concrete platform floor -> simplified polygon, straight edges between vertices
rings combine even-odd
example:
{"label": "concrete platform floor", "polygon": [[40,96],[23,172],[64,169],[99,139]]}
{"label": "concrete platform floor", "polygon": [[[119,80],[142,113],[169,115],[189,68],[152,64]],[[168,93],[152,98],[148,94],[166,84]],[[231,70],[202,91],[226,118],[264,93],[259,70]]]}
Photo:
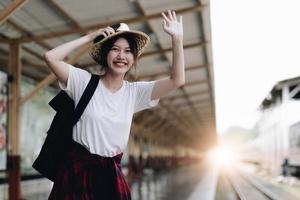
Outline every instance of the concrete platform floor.
{"label": "concrete platform floor", "polygon": [[217,172],[207,165],[202,164],[182,168],[170,171],[166,173],[154,175],[145,176],[142,180],[133,182],[131,186],[132,192],[132,199],[135,200],[213,200],[215,196],[215,191],[217,183]]}
{"label": "concrete platform floor", "polygon": [[[130,183],[132,194],[132,200],[213,200],[215,196],[215,191],[217,183],[217,173],[209,166],[205,164],[197,164],[197,165],[181,167],[181,168],[162,173],[154,174],[146,170],[145,175],[140,179],[135,179]],[[37,179],[39,180],[23,181],[22,183],[23,197],[27,200],[46,200],[51,189],[51,182],[45,179]],[[2,184],[2,189],[0,186],[0,199],[7,200],[7,194],[2,194],[8,187]]]}

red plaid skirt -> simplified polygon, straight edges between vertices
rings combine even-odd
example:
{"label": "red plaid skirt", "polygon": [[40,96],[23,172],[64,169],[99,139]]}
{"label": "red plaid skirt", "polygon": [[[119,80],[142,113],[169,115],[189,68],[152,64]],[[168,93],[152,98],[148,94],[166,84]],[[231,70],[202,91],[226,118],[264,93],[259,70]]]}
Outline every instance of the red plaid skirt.
{"label": "red plaid skirt", "polygon": [[128,185],[121,170],[121,165],[122,153],[114,157],[103,157],[95,154],[91,154],[88,150],[81,145],[73,141],[72,149],[68,154],[65,161],[59,170],[50,195],[48,200],[131,200],[130,190]]}

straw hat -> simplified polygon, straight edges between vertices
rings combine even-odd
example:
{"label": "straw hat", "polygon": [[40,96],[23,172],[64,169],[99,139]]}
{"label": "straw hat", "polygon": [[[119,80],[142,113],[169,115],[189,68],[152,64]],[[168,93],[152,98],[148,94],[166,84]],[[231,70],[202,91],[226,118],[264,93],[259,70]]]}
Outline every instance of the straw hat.
{"label": "straw hat", "polygon": [[140,56],[142,53],[144,49],[148,44],[150,41],[150,40],[149,36],[144,33],[140,31],[138,31],[130,30],[127,24],[123,23],[119,23],[111,26],[115,31],[116,32],[112,34],[106,37],[105,37],[102,35],[98,36],[93,42],[92,46],[90,50],[90,54],[93,59],[97,62],[99,61],[99,51],[100,53],[102,47],[105,42],[114,37],[122,35],[132,35],[135,39],[136,40],[138,56]]}

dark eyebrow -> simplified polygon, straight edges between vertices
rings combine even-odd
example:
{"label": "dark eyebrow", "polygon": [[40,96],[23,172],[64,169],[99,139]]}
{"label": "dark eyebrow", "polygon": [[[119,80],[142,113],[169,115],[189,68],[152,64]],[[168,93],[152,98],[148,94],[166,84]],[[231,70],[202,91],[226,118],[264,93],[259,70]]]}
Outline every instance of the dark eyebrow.
{"label": "dark eyebrow", "polygon": [[[120,48],[121,47],[117,45],[113,45],[112,47],[116,47]],[[125,49],[131,49],[129,45],[128,47],[125,47]]]}

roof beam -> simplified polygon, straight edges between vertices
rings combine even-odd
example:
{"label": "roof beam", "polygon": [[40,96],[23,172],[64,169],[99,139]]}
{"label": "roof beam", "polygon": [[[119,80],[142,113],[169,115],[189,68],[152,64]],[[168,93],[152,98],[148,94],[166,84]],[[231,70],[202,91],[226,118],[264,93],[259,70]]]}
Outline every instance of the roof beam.
{"label": "roof beam", "polygon": [[[155,128],[154,127],[156,126],[154,125],[159,123],[159,121],[164,121],[164,124],[168,124],[171,126],[175,126],[179,128],[177,129],[184,130],[190,126],[190,125],[185,119],[181,119],[181,122],[178,114],[178,112],[170,109],[168,106],[165,105],[168,103],[164,103],[162,100],[160,103],[160,105],[161,107],[166,109],[166,111],[175,117],[168,117],[170,116],[166,117],[163,115],[159,114],[155,111],[151,110],[144,111],[146,114],[147,112],[147,118],[142,120],[138,120],[140,121],[138,123],[137,120],[138,117],[135,118],[136,123],[140,125],[145,128],[152,130],[152,132],[156,132]],[[173,119],[177,120],[178,123],[174,123],[171,119]],[[153,122],[157,121],[157,123],[156,123]]]}
{"label": "roof beam", "polygon": [[[66,31],[53,32],[37,35],[33,37],[25,37],[20,41],[25,42],[30,42],[34,39],[36,39],[43,40],[52,38],[65,36],[67,35],[76,34],[81,31],[87,32],[90,31],[111,25],[112,24],[118,23],[121,21],[125,23],[130,24],[148,21],[154,19],[161,18],[161,12],[157,12],[159,13],[156,13],[144,16],[140,16],[131,18],[123,19],[119,19],[91,25],[82,27],[82,29],[78,28],[74,28]],[[191,12],[195,12],[203,10],[206,6],[202,5],[197,5],[189,7],[188,7],[175,10],[177,14],[182,14]]]}
{"label": "roof beam", "polygon": [[[166,49],[166,50],[165,52],[164,50],[159,40],[158,40],[157,44],[159,53],[164,55],[167,61],[167,56],[165,54],[166,51],[171,51],[173,49],[171,48]],[[146,12],[145,11],[140,3],[141,2],[135,1],[134,3],[139,11],[142,15],[143,17],[146,16]],[[148,27],[151,31],[153,33],[157,35],[154,30],[154,29],[151,24],[150,21],[146,21],[146,23]]]}
{"label": "roof beam", "polygon": [[185,83],[184,86],[181,87],[191,86],[197,84],[202,84],[207,83],[210,81],[208,80],[198,80],[200,81],[196,81]]}
{"label": "roof beam", "polygon": [[25,5],[28,1],[29,0],[16,0],[12,2],[5,8],[5,9],[1,11],[0,16],[0,25],[5,21],[15,12],[20,8]]}
{"label": "roof beam", "polygon": [[[156,132],[158,131],[156,125],[161,124],[159,123],[154,123],[156,124],[150,127],[146,125],[151,121],[153,122],[154,119],[161,122],[163,121],[163,124],[172,127],[177,127],[177,130],[179,130],[183,131],[191,126],[186,120],[182,119],[179,117],[177,112],[170,109],[165,103],[161,101],[160,103],[161,107],[166,109],[168,113],[169,113],[175,116],[175,119],[180,123],[175,123],[174,121],[170,121],[169,118],[165,118],[158,114],[152,110],[148,110],[144,112],[146,113],[147,111],[147,120],[138,121],[136,116],[134,121],[139,127],[135,130],[139,131],[142,131],[143,129],[148,130],[144,132],[147,134],[146,136],[145,134],[146,138],[149,132]],[[184,124],[185,128],[182,127]]]}
{"label": "roof beam", "polygon": [[[26,30],[22,27],[10,20],[7,20],[7,23],[14,27],[14,28],[22,34],[25,35],[33,35],[27,30]],[[39,59],[43,61],[44,61],[43,57],[39,54],[26,47],[23,44],[22,49],[27,52]],[[48,50],[52,49],[52,47],[47,44],[43,41],[39,40],[34,40],[35,43]],[[41,68],[44,72],[49,73],[49,72],[45,67],[41,66]]]}
{"label": "roof beam", "polygon": [[[209,80],[208,83],[209,90],[211,91],[210,93],[211,99],[210,97],[211,105],[212,110],[213,108],[214,120],[214,131],[216,135],[216,127],[215,110],[215,102],[214,89],[213,80],[214,82],[213,75],[212,66],[211,64],[208,68],[207,72],[208,80]],[[207,33],[204,29],[207,28],[207,30],[210,30],[210,26],[206,26],[205,22],[206,22],[203,16],[204,16],[203,13],[198,13],[199,19],[200,21],[203,25],[203,29],[200,30],[203,34],[202,35],[202,40],[206,40],[204,39],[207,38],[206,33]],[[204,47],[204,57],[206,61],[206,63],[208,63],[210,62],[208,56],[208,49],[206,44]],[[197,6],[202,6],[202,4],[201,0],[198,0]]]}
{"label": "roof beam", "polygon": [[[169,124],[169,126],[173,126],[180,130],[185,129],[182,127],[184,124],[187,129],[189,127],[188,123],[180,123],[176,124],[173,122],[167,119],[163,118],[157,114],[157,113],[152,110],[149,110],[148,113],[151,113],[154,118],[156,118],[156,119],[161,121],[165,121],[165,124]],[[170,114],[172,114],[177,118],[175,119],[179,119],[176,112],[172,111],[165,103],[161,102],[160,101],[160,105],[164,108],[168,110]],[[147,128],[151,130],[152,132],[156,132],[158,130],[155,130],[153,126],[152,126],[148,128],[146,125],[145,127],[146,123],[142,123],[143,127]],[[179,120],[178,120],[179,122],[181,121]]]}
{"label": "roof beam", "polygon": [[[201,65],[190,66],[185,69],[187,71],[192,70],[197,68],[197,69],[202,68],[206,68],[209,66],[205,64],[203,65]],[[97,63],[93,61],[94,62],[84,64],[83,63],[80,67],[84,69],[90,67],[92,67],[98,65]],[[139,77],[138,78],[140,79],[148,77],[163,75],[163,73],[159,73],[155,74],[151,74]],[[39,55],[35,53],[34,55],[31,51],[30,53],[28,47],[27,49],[22,48],[25,50],[38,58],[42,59],[42,56]],[[185,49],[195,45],[199,43],[196,43],[194,44],[184,46]],[[156,51],[156,54],[162,53],[160,51]],[[44,67],[46,65],[40,65],[40,67]],[[50,47],[49,49],[51,49]],[[198,68],[196,67],[198,66]]]}
{"label": "roof beam", "polygon": [[152,117],[147,117],[148,120],[147,120],[149,123],[149,118],[152,120],[155,118],[159,121],[152,126],[150,128],[149,126],[145,126],[145,123],[137,123],[134,119],[133,123],[134,125],[132,128],[132,129],[135,133],[138,132],[138,135],[142,137],[153,138],[153,135],[160,131],[161,128],[166,126],[171,127],[178,127],[179,130],[180,128],[180,127],[172,122],[164,118],[161,118],[161,116],[157,116],[157,114],[151,110],[144,111],[151,115]]}
{"label": "roof beam", "polygon": [[[141,57],[152,56],[150,55],[160,54],[168,52],[172,50],[171,46],[170,48],[155,50],[147,52],[144,52],[141,56]],[[184,49],[196,47],[202,46],[206,46],[204,45],[208,43],[206,42],[198,42],[196,43],[189,44],[183,45],[183,47]]]}
{"label": "roof beam", "polygon": [[[185,128],[188,128],[190,126],[189,122],[184,119],[180,119],[180,115],[177,111],[171,110],[171,108],[167,106],[169,103],[162,99],[160,102],[160,104],[161,108],[165,108],[167,112],[173,114],[179,123],[178,124],[174,124],[174,122],[169,122],[169,118],[165,118],[165,117],[152,110],[148,110],[143,112],[143,113],[147,113],[146,116],[148,117],[141,116],[142,114],[139,115],[134,118],[136,123],[142,126],[143,127],[153,131],[154,132],[156,132],[154,126],[149,127],[149,125],[157,120],[158,121],[165,121],[164,123],[172,125],[170,126],[178,127],[178,129],[180,129],[182,128],[177,126],[181,125],[179,126],[185,126]],[[142,117],[144,119],[140,120],[138,120]]]}
{"label": "roof beam", "polygon": [[181,142],[186,136],[186,134],[183,134],[191,129],[186,129],[183,131],[177,130],[179,129],[173,129],[176,127],[172,126],[163,124],[157,130],[157,131],[150,135],[149,138],[152,140],[159,140],[161,144],[162,143],[166,145],[174,147],[174,146],[179,144],[178,138]]}
{"label": "roof beam", "polygon": [[85,33],[84,32],[82,28],[78,22],[69,14],[56,2],[53,0],[48,0],[50,1],[45,1],[57,11],[59,12],[59,14],[72,23],[73,27],[74,27],[80,30],[81,33]]}
{"label": "roof beam", "polygon": [[196,110],[193,105],[198,104],[207,103],[205,102],[210,102],[210,98],[209,97],[207,98],[196,101],[191,101],[191,100],[187,103],[181,102],[183,103],[172,104],[172,106],[179,108],[182,106],[190,105],[192,105],[190,106],[194,108],[191,110],[195,111]]}
{"label": "roof beam", "polygon": [[[144,52],[141,56],[140,58],[143,57],[150,56],[155,54],[159,54],[169,51],[173,50],[170,48],[166,49],[158,50],[148,52]],[[190,48],[196,47],[204,45],[202,42],[198,42],[196,43],[185,45],[183,46],[184,50]],[[82,68],[87,68],[92,66],[99,65],[95,62],[91,62],[93,63],[87,63],[82,65]],[[208,65],[204,66],[202,67],[208,67]],[[188,68],[186,68],[188,71],[189,66]]]}
{"label": "roof beam", "polygon": [[203,125],[202,120],[202,118],[197,111],[194,106],[194,104],[190,99],[190,97],[184,88],[181,87],[180,89],[182,90],[183,94],[187,100],[187,101],[190,106],[191,111],[194,112],[195,116],[202,121],[200,121],[201,123],[201,125]]}
{"label": "roof beam", "polygon": [[[172,51],[172,47],[165,49],[162,46],[160,41],[158,40],[157,46],[158,44],[158,50],[142,54],[142,56],[150,56],[158,53],[164,55],[165,59],[168,60],[166,53],[169,51]],[[135,4],[140,13],[142,13],[143,16],[146,16],[146,14],[143,8],[139,2],[135,2]],[[201,46],[205,43],[202,42],[197,43],[192,45],[186,45],[187,49],[188,48],[194,47]],[[155,32],[149,21],[147,21],[148,28],[154,33],[156,33]],[[166,74],[164,73],[159,73],[151,76],[152,80],[153,79],[157,76]],[[166,105],[161,102],[162,105],[170,112],[170,111],[172,112]],[[173,115],[178,119],[177,113],[175,112],[173,112]],[[180,88],[184,93],[185,95],[186,93],[183,87],[181,88]],[[189,102],[189,98],[186,94],[185,96],[186,96],[188,100]],[[195,67],[193,67],[189,69],[195,69]],[[199,67],[200,66],[197,66],[197,70]],[[139,78],[142,79],[142,78],[143,77]],[[188,124],[187,126],[189,126]]]}
{"label": "roof beam", "polygon": [[[31,94],[28,95],[33,95],[34,97],[34,94],[45,87],[50,84],[57,79],[55,77],[53,74],[49,74],[44,80],[38,84],[36,88],[31,92],[35,92]],[[86,45],[83,49],[85,50],[83,51],[79,51],[79,52],[76,57],[73,58],[71,59],[76,61],[70,63],[70,64],[74,64],[84,53],[88,51],[89,47],[89,45]],[[198,81],[190,83],[186,83],[185,86],[196,84],[206,83],[208,81],[206,80],[200,81]],[[32,97],[28,96],[27,95],[26,100],[24,96],[24,99],[20,102],[24,103],[24,100],[26,101]]]}
{"label": "roof beam", "polygon": [[183,121],[180,117],[180,114],[172,109],[167,105],[163,102],[160,102],[160,103],[168,112],[169,113],[173,115],[177,120],[177,121],[183,125],[185,125],[187,127],[191,126],[190,125],[187,121]]}
{"label": "roof beam", "polygon": [[[210,66],[208,65],[204,64],[206,65],[201,65],[189,66],[190,67],[185,68],[185,72],[186,71],[192,70],[197,68],[197,66],[198,66],[198,70],[200,68],[206,68]],[[93,61],[94,62],[83,64],[79,67],[81,67],[83,69],[94,66],[98,65],[97,63]],[[169,49],[163,49],[160,51],[155,51],[147,53],[145,54],[150,55],[158,54],[164,51],[167,52],[167,51],[171,51],[171,49],[167,48]],[[192,44],[184,45],[183,48],[186,49],[194,47],[199,45],[201,43],[196,43]],[[151,74],[146,76],[138,77],[140,79],[150,76],[158,76],[164,74],[162,73],[156,73],[158,74],[151,75]],[[144,54],[140,55],[143,56],[143,55]],[[51,49],[50,47],[49,49]],[[42,68],[42,65],[41,66]]]}
{"label": "roof beam", "polygon": [[[203,102],[199,103],[195,103],[194,105],[195,109],[201,109],[203,108],[201,107],[206,108],[211,106],[210,102]],[[191,106],[188,104],[184,104],[186,105],[181,105],[179,109],[178,107],[178,111],[181,112],[183,111],[181,110],[188,109],[187,107]]]}
{"label": "roof beam", "polygon": [[[202,65],[198,65],[190,66],[185,68],[185,72],[192,70],[195,70],[208,67],[208,65],[206,64]],[[164,75],[167,73],[163,72],[159,72],[159,73],[152,74],[141,76],[140,75],[139,79],[151,78],[154,78],[158,76]]]}
{"label": "roof beam", "polygon": [[[46,67],[45,65],[40,65],[27,60],[27,59],[22,58],[21,60],[22,64],[27,64],[27,65],[31,66],[43,74],[47,73],[47,75],[50,71]],[[21,47],[21,48],[28,53],[43,61],[43,57],[37,53],[28,48],[24,46]],[[19,31],[23,33],[21,34],[28,34],[28,32],[27,32],[13,22],[8,19],[7,22],[9,24]],[[26,71],[25,65],[22,68],[22,74],[35,79],[36,77],[31,73],[28,74]],[[6,66],[8,61],[4,59],[1,62]],[[2,53],[7,56],[8,56],[8,52],[6,52],[3,50],[1,50],[1,54]],[[10,40],[8,39],[7,39],[8,41]],[[6,71],[8,70],[6,69],[5,69]],[[28,68],[27,71],[29,71]]]}
{"label": "roof beam", "polygon": [[[167,56],[166,53],[166,52],[171,51],[173,50],[172,46],[171,48],[163,49],[163,45],[162,47],[161,43],[159,39],[157,43],[158,49],[158,51],[156,50],[155,52],[148,52],[148,54],[143,54],[147,56],[148,55],[156,54],[158,52],[161,54],[164,55],[165,59],[168,61],[169,61]],[[137,8],[142,15],[142,17],[144,17],[146,16],[146,12],[144,10],[142,6],[139,2],[135,2],[135,4]],[[177,114],[177,113],[173,111],[163,102],[161,102],[161,105],[169,111],[167,112],[172,112],[174,116],[178,119],[180,118]],[[155,33],[154,29],[149,21],[147,21],[147,25],[150,30],[154,33]],[[188,127],[189,127],[189,123],[182,120],[182,124]],[[195,46],[203,45],[203,43],[199,44],[198,44]],[[184,91],[184,88],[179,88],[183,91]],[[162,73],[162,75],[164,74],[166,73]],[[162,14],[158,15],[161,16],[161,15]],[[179,126],[178,128],[180,128]]]}
{"label": "roof beam", "polygon": [[26,47],[23,47],[24,50],[30,54],[43,61],[44,61],[43,55],[42,57],[41,55]]}
{"label": "roof beam", "polygon": [[[211,108],[204,105],[205,104],[200,104],[199,106],[195,105],[196,109],[199,110],[199,111],[201,115],[208,114],[208,113],[210,114],[212,113],[212,109]],[[186,107],[182,109],[179,109],[182,114],[183,118],[184,116],[185,115],[193,115],[195,117],[194,113],[190,111],[191,110],[187,107]]]}
{"label": "roof beam", "polygon": [[[207,88],[206,90],[205,90],[198,92],[189,93],[189,96],[194,96],[206,94],[210,92]],[[172,101],[178,98],[182,98],[185,96],[183,95],[176,95],[174,96],[164,97],[164,99],[170,99],[168,100]]]}
{"label": "roof beam", "polygon": [[20,26],[14,22],[10,20],[6,21],[18,31],[22,34],[25,35],[27,36],[25,37],[29,37],[33,39],[31,40],[35,42],[39,45],[48,50],[53,48],[44,42],[38,39],[34,38],[31,32]]}
{"label": "roof beam", "polygon": [[[22,104],[24,103],[35,95],[36,93],[50,84],[54,81],[56,80],[56,76],[52,73],[45,78],[37,85],[35,89],[33,89],[30,93],[25,96],[21,98],[20,104]],[[70,64],[74,64],[89,48],[89,44],[82,46],[78,52],[72,57],[66,61],[66,62]]]}
{"label": "roof beam", "polygon": [[0,41],[1,43],[5,43],[8,44],[9,42],[9,40],[6,36],[1,33],[0,34]]}
{"label": "roof beam", "polygon": [[[46,74],[50,73],[50,70],[44,65],[40,65],[32,62],[26,59],[22,58],[21,59],[21,63],[24,64],[22,67],[22,75],[23,73],[25,68],[25,64],[34,68],[36,69],[34,70],[37,70],[42,73],[48,73]],[[4,58],[6,59],[0,59],[0,63],[4,65],[6,68],[8,61],[8,59]],[[1,49],[0,48],[0,53],[5,54],[3,55],[8,56],[9,54],[9,53]],[[7,72],[7,69],[3,70],[6,72]],[[21,47],[23,50],[24,48],[23,46],[23,48]],[[25,74],[25,75],[29,75],[27,74]],[[32,52],[27,52],[30,53]],[[31,77],[30,75],[29,77]],[[26,51],[26,48],[25,49]]]}

